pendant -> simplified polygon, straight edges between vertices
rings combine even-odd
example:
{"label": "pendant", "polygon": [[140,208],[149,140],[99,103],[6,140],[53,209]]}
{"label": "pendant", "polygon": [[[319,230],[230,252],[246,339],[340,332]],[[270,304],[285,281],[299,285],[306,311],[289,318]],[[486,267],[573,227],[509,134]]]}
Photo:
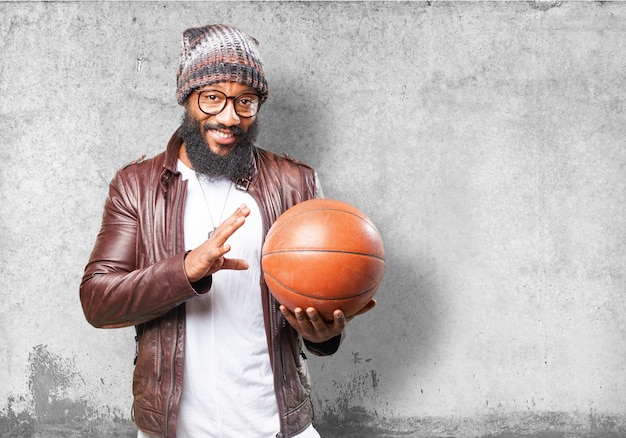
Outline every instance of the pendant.
{"label": "pendant", "polygon": [[208,238],[211,238],[215,232],[216,230],[216,228],[213,229],[213,230],[208,233]]}

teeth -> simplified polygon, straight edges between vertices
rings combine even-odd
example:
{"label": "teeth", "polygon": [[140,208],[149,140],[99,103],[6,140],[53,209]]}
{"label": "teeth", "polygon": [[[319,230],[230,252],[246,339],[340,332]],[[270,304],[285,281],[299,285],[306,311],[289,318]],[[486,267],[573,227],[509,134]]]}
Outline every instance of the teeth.
{"label": "teeth", "polygon": [[231,132],[214,131],[220,137],[225,139],[228,138],[232,137],[235,135]]}

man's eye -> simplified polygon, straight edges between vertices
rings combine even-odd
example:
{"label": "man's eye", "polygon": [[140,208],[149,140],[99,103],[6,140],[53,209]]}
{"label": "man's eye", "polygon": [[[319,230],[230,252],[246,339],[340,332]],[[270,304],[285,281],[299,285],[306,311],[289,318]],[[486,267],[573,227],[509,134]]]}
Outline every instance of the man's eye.
{"label": "man's eye", "polygon": [[238,99],[238,104],[245,106],[249,106],[254,105],[257,99],[255,96],[243,96]]}

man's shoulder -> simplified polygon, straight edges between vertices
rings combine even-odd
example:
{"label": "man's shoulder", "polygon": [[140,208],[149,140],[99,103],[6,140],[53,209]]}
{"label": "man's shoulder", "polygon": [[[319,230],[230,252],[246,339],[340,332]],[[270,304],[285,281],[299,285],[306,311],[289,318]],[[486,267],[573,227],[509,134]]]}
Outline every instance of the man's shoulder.
{"label": "man's shoulder", "polygon": [[303,199],[308,199],[315,196],[317,184],[316,172],[312,167],[291,157],[287,154],[280,155],[260,149],[257,154],[257,173],[266,177],[260,179],[267,185],[275,184],[279,186],[281,191],[285,196],[288,192],[294,198],[285,197],[284,200],[291,199],[287,204],[283,205],[283,211]]}
{"label": "man's shoulder", "polygon": [[165,162],[165,153],[163,152],[155,156],[148,158],[144,155],[124,165],[117,171],[113,180],[113,184],[136,188],[153,186],[158,183],[164,174]]}
{"label": "man's shoulder", "polygon": [[145,154],[144,155],[123,165],[117,172],[117,177],[128,178],[137,178],[141,179],[145,178],[158,177],[163,171],[165,164],[165,151],[147,159]]}
{"label": "man's shoulder", "polygon": [[119,171],[122,172],[128,169],[139,169],[148,167],[154,164],[163,164],[165,161],[165,151],[158,154],[149,158],[144,154],[136,159],[129,162],[125,164],[121,167]]}
{"label": "man's shoulder", "polygon": [[314,171],[314,169],[309,165],[292,157],[286,153],[279,154],[260,148],[256,148],[257,152],[258,159],[263,162],[269,163],[273,163],[279,167],[285,166],[290,167],[299,167],[305,170]]}

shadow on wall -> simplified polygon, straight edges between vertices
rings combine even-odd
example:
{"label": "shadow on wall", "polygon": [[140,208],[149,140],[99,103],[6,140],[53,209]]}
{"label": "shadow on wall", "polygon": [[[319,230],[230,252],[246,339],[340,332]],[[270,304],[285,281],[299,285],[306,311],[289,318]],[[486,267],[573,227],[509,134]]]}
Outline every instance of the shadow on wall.
{"label": "shadow on wall", "polygon": [[[394,414],[387,409],[397,389],[404,388],[419,370],[416,358],[426,363],[440,343],[442,297],[445,275],[441,274],[432,254],[415,248],[421,247],[418,225],[409,218],[398,218],[399,208],[391,207],[379,213],[375,222],[384,240],[386,255],[385,277],[376,297],[380,304],[371,313],[351,323],[351,333],[362,330],[376,341],[361,345],[372,349],[366,354],[357,351],[347,352],[342,349],[343,362],[334,358],[319,361],[322,376],[314,377],[314,385],[319,386],[321,378],[326,380],[323,385],[332,388],[328,391],[315,391],[316,427],[324,437],[354,437],[383,436],[385,421]],[[367,157],[352,157],[357,160],[339,164],[328,157],[342,157],[341,151],[332,150],[338,141],[333,129],[357,122],[340,113],[340,108],[328,109],[329,102],[322,101],[314,79],[284,76],[275,81],[280,84],[272,88],[271,105],[267,106],[261,136],[267,146],[259,145],[279,154],[285,152],[315,167],[319,163],[327,163],[331,169],[320,168],[325,196],[349,201],[351,197],[351,170]],[[368,205],[357,205],[366,213],[377,204],[377,196],[383,196],[376,185],[376,175],[372,175],[372,189],[361,202]],[[386,169],[377,169],[385,180]],[[329,369],[342,366],[342,371]],[[332,117],[346,119],[338,121]],[[390,427],[387,432],[394,433]],[[413,196],[409,193],[401,196]]]}
{"label": "shadow on wall", "polygon": [[[287,77],[283,75],[273,80],[269,99],[259,114],[260,126],[260,132],[258,146],[281,155],[285,152],[296,159],[314,167],[318,166],[322,162],[328,146],[331,142],[332,135],[329,128],[333,113],[326,107],[329,103],[320,100],[320,92],[308,78],[298,77]],[[329,182],[322,181],[322,185],[326,186]]]}
{"label": "shadow on wall", "polygon": [[361,322],[365,330],[376,336],[376,345],[369,345],[375,357],[367,358],[356,352],[351,353],[353,357],[349,376],[332,381],[333,390],[326,399],[316,399],[316,427],[324,438],[344,437],[417,436],[418,428],[410,423],[415,419],[398,419],[395,413],[388,409],[395,393],[413,379],[421,380],[414,374],[419,373],[420,366],[416,362],[416,356],[423,362],[429,361],[438,343],[440,321],[436,309],[440,307],[438,288],[442,287],[425,268],[415,261],[415,256],[392,254],[388,252],[385,279],[377,296],[380,305]]}

